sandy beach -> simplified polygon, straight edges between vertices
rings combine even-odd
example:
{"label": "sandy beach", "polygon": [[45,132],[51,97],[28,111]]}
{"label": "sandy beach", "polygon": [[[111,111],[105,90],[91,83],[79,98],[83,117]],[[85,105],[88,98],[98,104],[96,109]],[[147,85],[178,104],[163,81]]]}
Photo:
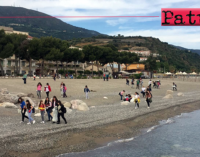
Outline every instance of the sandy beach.
{"label": "sandy beach", "polygon": [[[77,99],[84,100],[90,108],[90,110],[85,112],[74,110],[69,114],[68,112],[65,116],[68,122],[67,126],[63,122],[59,125],[48,122],[40,125],[41,117],[34,117],[37,123],[33,125],[20,124],[21,116],[16,109],[11,109],[0,107],[0,156],[22,156],[26,157],[33,156],[54,156],[65,153],[85,151],[105,145],[109,142],[121,139],[129,138],[138,135],[143,128],[148,128],[158,123],[158,121],[186,112],[190,112],[200,108],[200,95],[199,82],[194,82],[176,81],[179,90],[173,93],[173,99],[162,99],[165,95],[167,90],[172,90],[172,84],[173,80],[161,80],[161,89],[152,89],[153,98],[153,102],[151,105],[151,109],[147,109],[147,105],[144,98],[141,98],[140,109],[135,110],[135,105],[131,104],[126,106],[121,105],[121,101],[118,93],[122,90],[126,90],[126,94],[134,94],[136,91],[140,93],[140,91],[125,84],[125,80],[119,79],[106,81],[93,79],[85,80],[74,80],[64,79],[53,81],[53,79],[38,79],[35,81],[28,79],[26,85],[24,85],[21,79],[0,79],[0,88],[7,88],[11,92],[33,93],[36,98],[36,86],[39,81],[44,85],[48,82],[51,86],[52,90],[49,97],[56,96],[61,100],[69,102],[72,100]],[[67,98],[61,98],[59,85],[63,81],[67,87]],[[89,89],[95,91],[89,94],[90,99],[85,101],[85,95],[83,91],[85,85],[88,85]],[[147,86],[149,80],[143,80],[145,86]],[[178,96],[179,91],[185,95],[183,96]],[[40,99],[34,98],[33,100],[37,103]],[[45,92],[42,93],[42,98],[45,98]],[[107,97],[109,99],[104,99],[103,97]],[[47,115],[45,115],[46,121],[47,119]]]}

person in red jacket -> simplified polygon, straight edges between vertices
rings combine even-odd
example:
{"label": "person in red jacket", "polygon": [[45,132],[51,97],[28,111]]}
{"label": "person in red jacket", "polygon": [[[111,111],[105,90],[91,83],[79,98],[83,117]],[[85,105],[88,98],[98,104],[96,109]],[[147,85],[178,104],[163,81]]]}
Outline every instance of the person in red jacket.
{"label": "person in red jacket", "polygon": [[40,100],[39,109],[41,114],[42,122],[40,123],[44,123],[44,119],[45,109],[46,107],[44,103],[43,104],[43,100]]}
{"label": "person in red jacket", "polygon": [[48,82],[44,88],[44,92],[45,91],[48,98],[49,98],[49,92],[51,92],[51,88]]}

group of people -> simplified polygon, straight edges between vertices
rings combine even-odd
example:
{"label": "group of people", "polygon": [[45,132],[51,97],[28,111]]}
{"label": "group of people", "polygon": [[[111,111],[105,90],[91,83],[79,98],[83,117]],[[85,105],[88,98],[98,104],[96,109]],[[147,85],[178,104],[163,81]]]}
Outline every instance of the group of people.
{"label": "group of people", "polygon": [[[136,89],[141,89],[139,88],[143,86],[143,81],[141,77],[140,79],[137,79],[136,84]],[[134,80],[135,82],[134,78],[132,78],[131,83],[132,87],[131,88],[135,87],[134,86]],[[129,79],[126,79],[126,85],[130,86],[129,85]]]}
{"label": "group of people", "polygon": [[109,74],[103,74],[103,78],[105,82],[106,79],[108,82],[109,78]]}
{"label": "group of people", "polygon": [[[37,93],[38,99],[41,99],[42,88],[42,84],[39,82],[37,85],[37,91],[36,89]],[[51,92],[51,87],[48,82],[47,84],[46,82],[46,86],[44,88],[45,93],[46,91],[46,96],[49,97],[49,93]]]}
{"label": "group of people", "polygon": [[[38,106],[39,111],[40,109],[41,117],[41,123],[45,124],[45,116],[44,118],[45,112],[47,112],[48,117],[48,121],[52,121],[54,123],[60,124],[60,117],[62,117],[66,125],[67,123],[66,119],[64,115],[66,113],[66,109],[62,103],[58,100],[56,96],[54,96],[51,102],[48,96],[45,100],[45,102],[42,101],[44,100],[40,100],[40,102]],[[19,104],[20,102],[20,107],[22,118],[21,124],[22,123],[23,123],[25,118],[26,118],[30,121],[26,124],[35,124],[36,121],[32,118],[32,113],[36,112],[35,111],[35,109],[32,105],[29,100],[26,100],[26,102],[20,97],[18,100]]]}

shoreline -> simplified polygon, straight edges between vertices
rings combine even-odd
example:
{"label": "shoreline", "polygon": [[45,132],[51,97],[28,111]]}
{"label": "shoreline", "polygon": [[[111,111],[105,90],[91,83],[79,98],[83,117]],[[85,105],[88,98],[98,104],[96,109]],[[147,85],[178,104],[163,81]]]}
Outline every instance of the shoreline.
{"label": "shoreline", "polygon": [[[52,133],[48,133],[40,139],[39,137],[35,139],[30,139],[31,141],[34,140],[36,141],[36,145],[32,146],[35,148],[30,148],[30,150],[26,150],[22,151],[23,150],[12,151],[12,145],[9,150],[9,148],[5,147],[5,151],[3,156],[7,157],[9,156],[32,157],[36,156],[41,157],[46,157],[46,156],[50,157],[57,156],[61,154],[73,153],[78,152],[83,152],[104,146],[111,142],[113,142],[118,140],[131,138],[140,135],[143,129],[147,129],[158,124],[160,120],[165,120],[169,118],[173,117],[182,113],[186,113],[194,111],[200,109],[200,101],[195,101],[190,103],[179,104],[162,109],[160,109],[139,115],[131,118],[97,126],[83,129],[71,129],[56,131]],[[14,139],[7,143],[8,144],[17,145],[23,146],[29,144],[29,141],[27,141],[27,137],[25,137],[24,140],[16,141]],[[45,140],[46,145],[40,140]],[[42,145],[39,144],[42,143]]]}

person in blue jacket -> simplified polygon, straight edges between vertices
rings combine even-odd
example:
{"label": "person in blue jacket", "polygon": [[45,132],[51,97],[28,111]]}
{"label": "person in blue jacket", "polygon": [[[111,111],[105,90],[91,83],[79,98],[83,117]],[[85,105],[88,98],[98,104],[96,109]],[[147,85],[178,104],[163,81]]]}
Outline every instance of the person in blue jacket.
{"label": "person in blue jacket", "polygon": [[90,92],[89,87],[88,89],[87,84],[84,89],[84,91],[86,95],[86,99],[89,99],[88,92]]}
{"label": "person in blue jacket", "polygon": [[26,104],[24,100],[20,97],[18,100],[18,103],[22,104],[20,106],[22,117],[22,121],[19,123],[23,123],[24,122],[24,118],[30,119],[25,115],[26,111],[27,107],[26,109]]}

